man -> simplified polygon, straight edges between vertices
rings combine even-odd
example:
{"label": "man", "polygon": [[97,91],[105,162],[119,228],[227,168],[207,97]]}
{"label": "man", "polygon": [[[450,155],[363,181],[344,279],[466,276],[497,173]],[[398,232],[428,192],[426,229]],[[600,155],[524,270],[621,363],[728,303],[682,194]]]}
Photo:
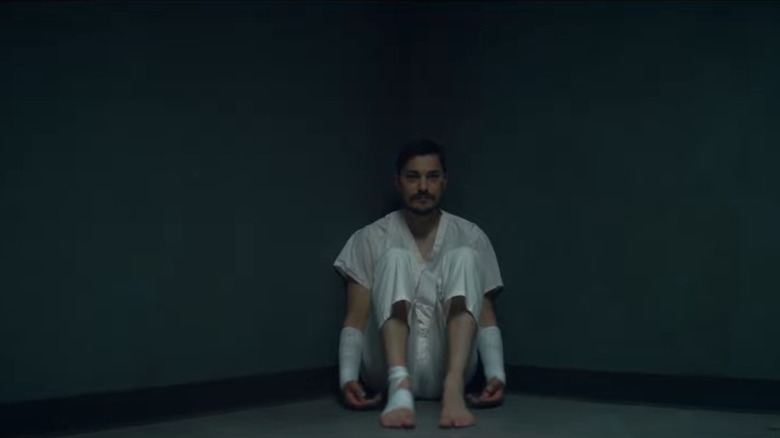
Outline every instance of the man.
{"label": "man", "polygon": [[403,207],[352,234],[333,266],[346,279],[347,307],[339,344],[340,384],[345,403],[355,409],[373,408],[381,403],[381,395],[369,398],[364,390],[387,391],[387,401],[379,421],[384,427],[410,428],[415,426],[414,398],[442,398],[440,427],[468,427],[476,422],[468,408],[464,394],[466,384],[475,374],[478,353],[482,361],[487,383],[481,394],[467,398],[476,407],[499,404],[503,399],[505,379],[501,333],[497,326],[493,305],[494,296],[503,286],[494,250],[485,233],[471,222],[441,210],[439,205],[447,183],[446,164],[442,146],[430,140],[421,140],[409,144],[401,150],[396,165],[396,185]]}

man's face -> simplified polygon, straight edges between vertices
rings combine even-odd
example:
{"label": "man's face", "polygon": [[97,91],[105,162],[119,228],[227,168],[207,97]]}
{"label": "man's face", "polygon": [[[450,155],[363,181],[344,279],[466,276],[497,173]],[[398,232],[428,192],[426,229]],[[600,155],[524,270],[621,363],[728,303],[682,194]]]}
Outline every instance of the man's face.
{"label": "man's face", "polygon": [[426,155],[416,156],[409,160],[396,179],[396,185],[405,208],[411,212],[420,215],[426,215],[435,211],[439,205],[446,185],[446,178],[437,154]]}

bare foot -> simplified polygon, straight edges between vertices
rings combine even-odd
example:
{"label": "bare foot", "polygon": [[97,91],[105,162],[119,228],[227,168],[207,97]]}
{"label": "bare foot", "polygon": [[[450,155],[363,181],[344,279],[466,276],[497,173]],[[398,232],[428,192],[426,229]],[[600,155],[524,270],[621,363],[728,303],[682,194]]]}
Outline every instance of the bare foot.
{"label": "bare foot", "polygon": [[439,426],[443,428],[450,428],[454,427],[459,428],[473,426],[476,422],[474,415],[468,410],[464,398],[464,391],[462,379],[454,379],[446,378],[444,386],[444,391],[442,399],[442,408]]}
{"label": "bare foot", "polygon": [[[383,412],[380,417],[380,423],[383,427],[390,428],[415,428],[415,413],[413,408],[403,407],[399,407],[389,411]],[[410,389],[410,379],[407,377],[400,383],[399,388],[406,389]],[[387,398],[389,402],[392,398],[391,396]]]}

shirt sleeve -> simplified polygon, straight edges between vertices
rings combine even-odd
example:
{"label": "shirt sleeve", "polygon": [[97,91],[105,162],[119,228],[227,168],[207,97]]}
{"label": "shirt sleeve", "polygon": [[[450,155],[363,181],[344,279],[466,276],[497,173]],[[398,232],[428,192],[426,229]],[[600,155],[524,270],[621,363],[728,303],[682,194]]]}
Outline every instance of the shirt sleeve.
{"label": "shirt sleeve", "polygon": [[504,287],[496,254],[490,241],[486,234],[480,231],[475,243],[475,248],[480,255],[483,263],[483,270],[484,276],[483,280],[485,287],[485,293],[499,289]]}
{"label": "shirt sleeve", "polygon": [[357,283],[370,290],[373,282],[373,261],[370,243],[365,229],[361,229],[353,234],[349,239],[334,263],[334,268],[343,276],[351,278]]}

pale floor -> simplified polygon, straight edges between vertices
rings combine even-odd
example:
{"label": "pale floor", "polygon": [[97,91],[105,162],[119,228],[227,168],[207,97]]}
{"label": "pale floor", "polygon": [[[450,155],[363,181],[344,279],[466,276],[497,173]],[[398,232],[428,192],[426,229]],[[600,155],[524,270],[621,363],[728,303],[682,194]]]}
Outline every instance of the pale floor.
{"label": "pale floor", "polygon": [[491,437],[630,438],[656,437],[663,438],[707,437],[780,438],[780,415],[716,411],[637,405],[626,405],[509,394],[503,407],[476,411],[478,424],[471,428],[456,430],[444,430],[437,427],[440,403],[428,401],[417,402],[418,423],[415,430],[384,430],[378,424],[378,411],[358,412],[344,410],[332,397],[272,406],[268,406],[227,413],[86,434],[72,435],[81,438],[141,438],[152,437],[167,438],[180,437],[184,438],[297,437],[331,437],[335,438],[368,437]]}

